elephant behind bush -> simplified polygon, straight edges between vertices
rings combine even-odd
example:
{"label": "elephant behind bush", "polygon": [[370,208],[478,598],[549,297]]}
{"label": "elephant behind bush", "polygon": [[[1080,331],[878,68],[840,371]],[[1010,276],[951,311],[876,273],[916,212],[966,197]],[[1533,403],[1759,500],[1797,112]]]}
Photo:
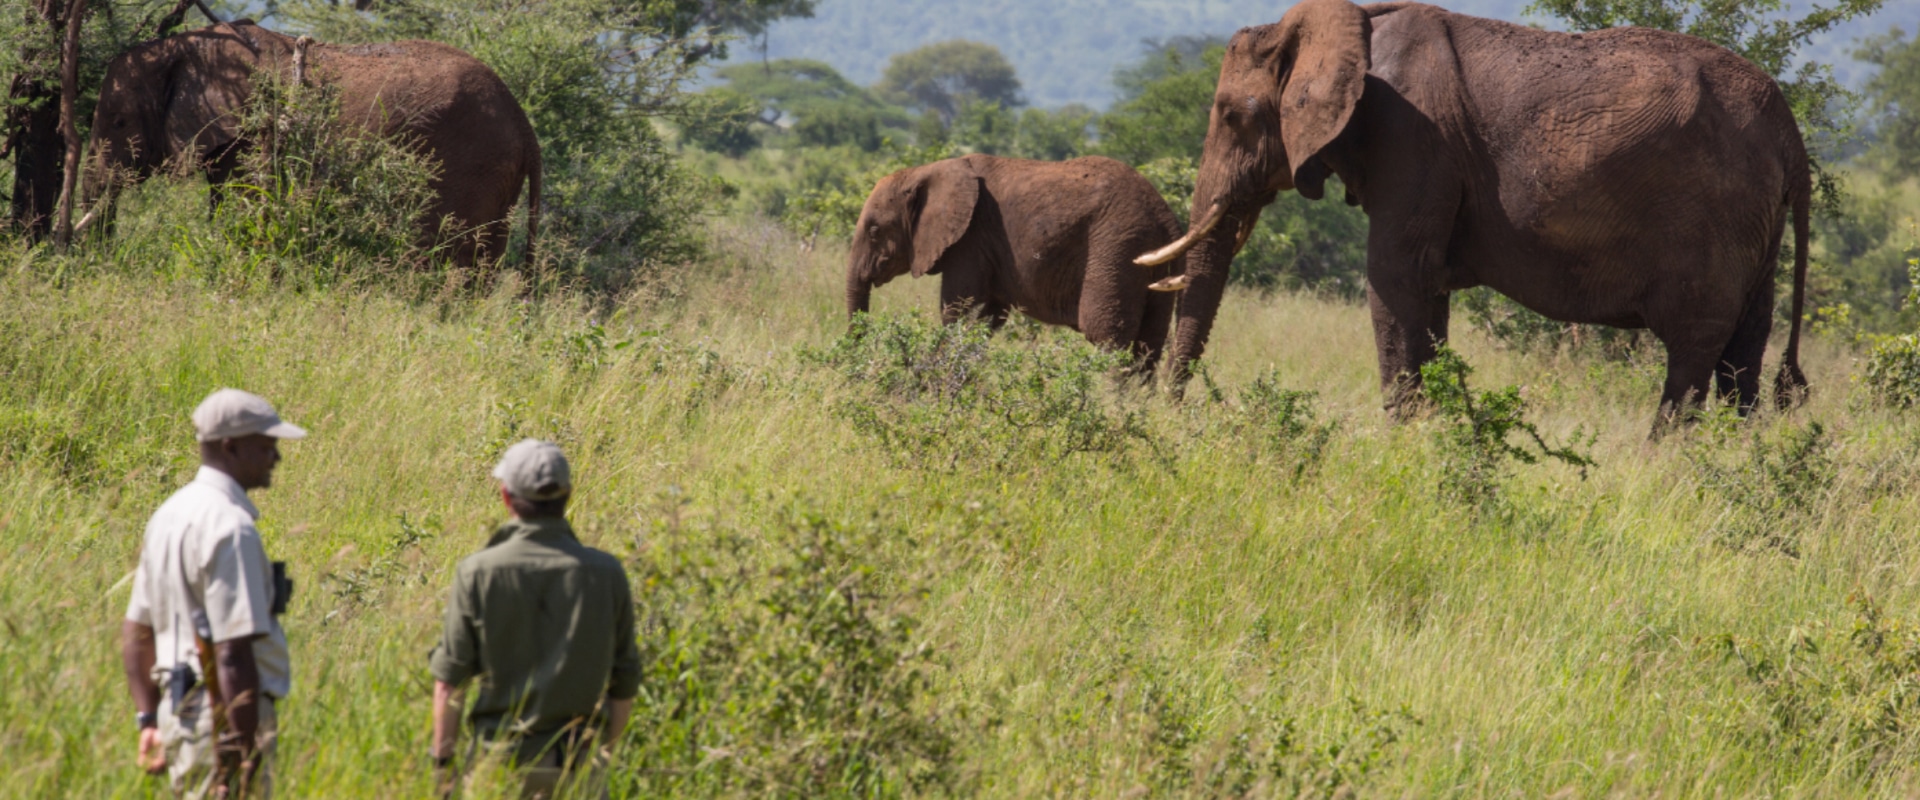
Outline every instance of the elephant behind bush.
{"label": "elephant behind bush", "polygon": [[509,236],[509,217],[524,185],[527,189],[528,225],[525,257],[530,260],[539,220],[542,168],[540,147],[529,120],[504,83],[490,68],[462,51],[440,43],[419,40],[342,47],[297,40],[242,19],[141,44],[114,59],[109,66],[92,126],[84,199],[101,216],[110,215],[114,196],[122,186],[173,168],[203,169],[213,184],[233,178],[248,147],[256,146],[240,123],[259,70],[269,70],[280,79],[337,88],[342,120],[416,149],[438,166],[431,187],[437,199],[420,221],[423,243],[448,245],[454,262],[467,267],[502,256]]}

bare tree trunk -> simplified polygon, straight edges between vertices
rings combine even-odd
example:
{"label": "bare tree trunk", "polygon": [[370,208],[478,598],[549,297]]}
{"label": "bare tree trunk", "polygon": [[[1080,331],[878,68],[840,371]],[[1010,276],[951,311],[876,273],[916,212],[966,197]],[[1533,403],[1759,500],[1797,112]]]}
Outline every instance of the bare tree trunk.
{"label": "bare tree trunk", "polygon": [[[32,241],[37,241],[50,234],[60,183],[60,161],[63,155],[58,126],[57,88],[51,81],[37,78],[29,72],[13,76],[9,93],[11,112],[5,116],[15,166],[8,221]],[[46,24],[48,34],[64,29],[60,0],[35,0],[36,22]],[[21,47],[20,64],[44,63],[49,54],[33,45],[39,37],[33,36]]]}
{"label": "bare tree trunk", "polygon": [[61,159],[56,96],[50,87],[23,75],[15,78],[9,97],[17,104],[15,139],[13,143],[14,171],[9,220],[32,240],[39,240],[50,232],[60,178],[59,165]]}
{"label": "bare tree trunk", "polygon": [[79,39],[86,10],[85,0],[69,0],[66,16],[66,32],[62,50],[59,125],[64,147],[62,186],[59,198],[55,236],[56,247],[64,252],[71,243],[73,194],[79,169],[80,144],[74,119],[78,90]]}

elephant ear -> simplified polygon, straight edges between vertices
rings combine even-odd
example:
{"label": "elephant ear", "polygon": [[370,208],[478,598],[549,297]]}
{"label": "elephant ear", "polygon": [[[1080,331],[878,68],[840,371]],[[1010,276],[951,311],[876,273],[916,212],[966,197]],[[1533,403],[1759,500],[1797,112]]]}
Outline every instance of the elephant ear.
{"label": "elephant ear", "polygon": [[924,167],[911,186],[914,197],[914,214],[912,274],[916,277],[938,273],[938,261],[964,234],[970,225],[980,192],[980,176],[965,159],[951,159]]}
{"label": "elephant ear", "polygon": [[239,110],[246,101],[251,89],[251,74],[255,59],[253,51],[230,34],[216,37],[193,35],[175,37],[168,42],[174,46],[164,57],[167,71],[166,90],[160,102],[166,140],[170,153],[196,159],[212,148],[223,147],[239,136]]}
{"label": "elephant ear", "polygon": [[1339,135],[1351,119],[1363,91],[1370,62],[1370,22],[1364,10],[1347,0],[1304,0],[1286,12],[1279,24],[1277,66],[1283,71],[1280,109],[1281,133],[1293,181],[1302,194],[1316,199],[1321,194],[1326,171],[1309,171],[1307,163]]}

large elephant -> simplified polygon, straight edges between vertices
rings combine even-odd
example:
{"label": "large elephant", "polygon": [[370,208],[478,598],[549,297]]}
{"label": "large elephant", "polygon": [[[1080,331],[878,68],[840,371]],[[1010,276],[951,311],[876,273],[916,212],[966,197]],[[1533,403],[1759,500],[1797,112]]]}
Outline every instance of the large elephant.
{"label": "large elephant", "polygon": [[1169,275],[1165,266],[1144,270],[1128,262],[1143,249],[1162,246],[1181,234],[1178,219],[1150,182],[1125,164],[1100,156],[1053,162],[971,155],[897,171],[878,182],[864,205],[850,250],[846,295],[849,315],[868,309],[872,289],[904,274],[941,276],[941,315],[947,323],[978,312],[997,328],[1015,308],[1041,322],[1072,327],[1100,346],[1130,349],[1148,371],[1165,343],[1175,296],[1149,290],[1149,285]]}
{"label": "large elephant", "polygon": [[456,48],[424,40],[342,47],[297,40],[244,21],[220,24],[142,44],[115,58],[108,68],[92,128],[84,196],[89,206],[104,201],[97,213],[110,214],[114,196],[126,181],[140,181],[173,164],[203,168],[213,184],[231,178],[248,143],[240,128],[240,115],[252,92],[255,70],[272,69],[284,79],[337,86],[342,117],[364,129],[411,143],[438,165],[432,188],[439,198],[421,221],[424,241],[448,243],[455,263],[470,265],[502,255],[509,235],[509,216],[524,183],[528,190],[528,258],[537,229],[542,169],[540,148],[528,118],[499,77],[484,64]]}
{"label": "large elephant", "polygon": [[1794,116],[1773,79],[1740,56],[1694,37],[1634,27],[1579,34],[1538,30],[1405,1],[1361,6],[1342,0],[1303,0],[1274,24],[1238,30],[1224,58],[1191,207],[1194,223],[1182,240],[1138,260],[1153,265],[1187,255],[1174,356],[1176,371],[1202,354],[1225,284],[1229,265],[1262,207],[1288,188],[1318,200],[1331,173],[1368,215],[1367,288],[1386,406],[1396,412],[1417,395],[1420,368],[1447,337],[1449,291],[1486,285],[1555,320],[1650,329],[1668,348],[1661,420],[1704,398],[1710,381],[1744,413],[1757,402],[1762,357],[1773,322],[1774,279],[1784,226],[1790,217],[1796,234],[1792,326],[1775,389],[1783,402],[1806,385],[1797,357],[1808,249],[1809,162]]}

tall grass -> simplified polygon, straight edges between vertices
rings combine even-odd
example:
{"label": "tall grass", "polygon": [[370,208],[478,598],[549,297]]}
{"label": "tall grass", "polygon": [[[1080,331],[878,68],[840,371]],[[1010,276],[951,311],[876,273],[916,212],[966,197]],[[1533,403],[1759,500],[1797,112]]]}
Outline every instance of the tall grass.
{"label": "tall grass", "polygon": [[[1181,404],[1107,380],[1087,385],[1076,406],[1153,442],[1092,452],[1042,446],[995,449],[993,459],[915,460],[855,423],[848,405],[920,402],[808,354],[848,347],[840,298],[844,251],[810,251],[765,222],[713,222],[711,257],[621,300],[554,289],[529,299],[523,279],[428,291],[433,275],[301,286],[242,280],[164,245],[175,228],[205,223],[151,210],[181,203],[162,186],[123,219],[119,238],[66,259],[14,247],[0,252],[0,463],[0,746],[8,755],[0,796],[149,796],[157,785],[139,775],[114,638],[144,520],[193,470],[186,414],[213,387],[259,391],[315,435],[288,447],[274,487],[257,497],[270,553],[289,560],[300,587],[286,619],[296,664],[277,776],[286,797],[415,797],[428,792],[426,659],[454,562],[479,547],[503,513],[485,475],[502,446],[523,435],[557,439],[571,454],[580,486],[572,516],[584,540],[628,560],[643,607],[650,678],[615,777],[620,791],[647,795],[1278,796],[1910,795],[1916,788],[1914,713],[1905,682],[1920,602],[1914,541],[1920,426],[1854,389],[1855,353],[1815,339],[1804,358],[1816,390],[1806,407],[1736,425],[1716,419],[1652,443],[1660,360],[1514,352],[1468,330],[1453,342],[1483,390],[1516,385],[1529,421],[1551,442],[1589,432],[1593,468],[1516,464],[1500,485],[1509,514],[1482,515],[1442,493],[1447,461],[1437,417],[1395,426],[1382,415],[1365,308],[1295,295],[1229,294],[1206,366],[1215,388]],[[879,292],[875,319],[932,338],[932,280]],[[1778,478],[1816,422],[1833,481],[1780,486]],[[1069,332],[1037,331],[981,343],[986,353],[1085,352]],[[938,430],[950,437],[1011,436],[986,413]],[[1744,546],[1773,517],[1792,528],[1794,549]],[[997,356],[981,361],[1002,376],[1035,362]],[[914,425],[912,406],[892,406],[890,423]],[[1753,512],[1755,497],[1792,513]]]}

